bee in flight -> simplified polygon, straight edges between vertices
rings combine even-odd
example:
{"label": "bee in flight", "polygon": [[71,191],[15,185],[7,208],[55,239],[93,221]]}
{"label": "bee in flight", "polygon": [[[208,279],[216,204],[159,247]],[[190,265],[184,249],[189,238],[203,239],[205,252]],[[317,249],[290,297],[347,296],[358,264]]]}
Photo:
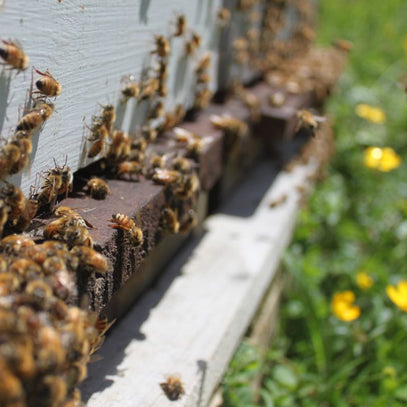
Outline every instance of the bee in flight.
{"label": "bee in flight", "polygon": [[29,65],[29,58],[24,52],[20,43],[16,40],[11,40],[7,41],[3,40],[0,40],[4,45],[0,45],[0,57],[4,60],[5,64],[10,66],[12,70],[13,69],[20,71],[22,71],[27,69]]}

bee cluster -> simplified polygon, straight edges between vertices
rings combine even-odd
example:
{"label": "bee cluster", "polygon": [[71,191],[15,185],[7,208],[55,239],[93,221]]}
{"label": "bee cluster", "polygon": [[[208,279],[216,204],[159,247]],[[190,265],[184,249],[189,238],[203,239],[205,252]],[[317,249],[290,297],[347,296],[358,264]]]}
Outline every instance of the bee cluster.
{"label": "bee cluster", "polygon": [[[42,72],[33,68],[40,77],[35,83],[37,90],[30,89],[30,100],[23,116],[19,121],[13,135],[0,147],[0,177],[3,183],[0,189],[0,236],[4,236],[0,242],[0,404],[6,406],[77,406],[82,403],[77,384],[86,378],[87,366],[92,354],[102,345],[104,335],[110,325],[105,318],[101,318],[86,307],[79,307],[81,295],[78,288],[96,273],[106,273],[110,265],[105,257],[93,249],[93,241],[89,233],[86,221],[70,208],[58,207],[54,213],[55,218],[42,229],[42,237],[31,238],[28,234],[20,234],[32,227],[32,221],[41,207],[49,206],[53,208],[58,195],[67,194],[72,190],[73,176],[70,167],[58,165],[42,174],[43,184],[38,188],[33,188],[28,199],[17,186],[5,181],[6,177],[20,172],[27,166],[32,148],[32,139],[38,130],[54,112],[54,106],[48,98],[58,96],[63,88],[49,71]],[[0,55],[8,68],[23,71],[29,67],[29,59],[18,42],[1,40]],[[100,188],[91,184],[91,193],[101,196]]]}

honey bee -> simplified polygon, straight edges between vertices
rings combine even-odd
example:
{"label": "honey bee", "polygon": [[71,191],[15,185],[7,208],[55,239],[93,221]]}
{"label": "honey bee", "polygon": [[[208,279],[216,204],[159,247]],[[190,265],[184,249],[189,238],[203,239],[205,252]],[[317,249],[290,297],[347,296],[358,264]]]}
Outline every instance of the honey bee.
{"label": "honey bee", "polygon": [[74,219],[78,221],[80,221],[79,222],[81,226],[85,226],[89,228],[93,228],[93,226],[77,212],[71,208],[67,206],[58,206],[54,211],[54,215],[57,217],[61,218],[62,217],[66,217]]}
{"label": "honey bee", "polygon": [[34,108],[24,115],[17,125],[16,131],[24,130],[30,132],[36,129],[44,123],[52,114],[54,110],[54,105],[51,103],[43,102],[34,107]]}
{"label": "honey bee", "polygon": [[3,179],[8,175],[12,174],[10,171],[17,165],[21,157],[21,153],[19,147],[13,143],[7,143],[0,149],[0,178]]}
{"label": "honey bee", "polygon": [[225,8],[221,8],[217,13],[217,23],[220,28],[224,28],[229,25],[231,18],[231,13],[229,9]]}
{"label": "honey bee", "polygon": [[27,165],[29,161],[29,157],[32,151],[31,133],[24,131],[17,131],[13,136],[9,144],[9,148],[11,145],[16,146],[19,152],[19,156],[17,160],[12,164],[8,170],[9,175],[15,174],[19,172]]}
{"label": "honey bee", "polygon": [[273,200],[269,203],[269,207],[272,208],[278,207],[279,206],[283,204],[287,201],[287,197],[288,198],[286,194],[284,194],[279,197]]}
{"label": "honey bee", "polygon": [[70,252],[71,256],[76,257],[79,261],[78,269],[81,270],[91,272],[96,272],[100,274],[103,274],[108,271],[109,267],[108,261],[104,255],[87,246],[74,246]]}
{"label": "honey bee", "polygon": [[189,209],[185,215],[182,218],[180,226],[179,232],[184,234],[189,232],[197,225],[198,221],[198,217],[196,213],[193,209]]}
{"label": "honey bee", "polygon": [[242,11],[246,11],[253,7],[256,4],[257,0],[238,0],[237,5],[238,10]]}
{"label": "honey bee", "polygon": [[139,100],[143,100],[152,98],[155,93],[157,92],[159,85],[159,81],[155,78],[150,78],[146,80],[141,84],[141,89],[139,95]]}
{"label": "honey bee", "polygon": [[260,120],[261,116],[261,112],[260,108],[261,106],[260,101],[257,96],[253,93],[247,91],[243,91],[241,95],[241,99],[246,106],[249,110],[251,119],[253,122],[257,122]]}
{"label": "honey bee", "polygon": [[147,143],[151,143],[155,142],[156,139],[158,134],[157,130],[147,125],[141,128],[141,132],[142,136],[145,140]]}
{"label": "honey bee", "polygon": [[297,132],[302,128],[304,128],[310,131],[312,136],[315,136],[316,132],[319,127],[320,123],[324,122],[326,118],[319,116],[315,115],[311,112],[308,110],[301,110],[297,112],[297,125],[295,131]]}
{"label": "honey bee", "polygon": [[38,400],[39,405],[41,402],[50,403],[47,405],[59,406],[65,399],[67,395],[68,391],[68,387],[65,378],[60,377],[56,375],[49,374],[44,376],[38,386],[39,386],[38,393],[41,395],[46,395],[46,399],[42,396],[41,400]]}
{"label": "honey bee", "polygon": [[168,74],[168,64],[166,60],[160,60],[159,63],[157,71],[156,70],[157,75],[157,79],[161,85],[167,78]]}
{"label": "honey bee", "polygon": [[200,182],[198,176],[194,173],[190,174],[182,175],[178,181],[178,183],[174,190],[174,194],[179,198],[184,200],[192,197],[195,193],[199,191],[200,186]]}
{"label": "honey bee", "polygon": [[0,46],[0,57],[4,60],[6,64],[10,65],[11,68],[19,71],[26,70],[29,65],[29,58],[24,52],[21,45],[18,41],[14,40],[4,41],[6,40],[0,40],[4,45]]}
{"label": "honey bee", "polygon": [[66,254],[69,253],[67,246],[65,243],[59,241],[55,241],[49,240],[51,241],[45,241],[44,243],[35,245],[29,247],[27,251],[27,255],[31,258],[39,265],[43,265],[45,261],[49,258],[53,257],[57,257],[64,260],[68,260]]}
{"label": "honey bee", "polygon": [[39,204],[33,193],[30,193],[29,199],[24,197],[24,205],[22,210],[20,214],[14,219],[10,219],[10,225],[14,231],[19,233],[23,231],[30,225],[32,220],[36,214],[38,209]]}
{"label": "honey bee", "polygon": [[7,205],[3,199],[0,199],[0,237],[1,237],[3,233],[4,227],[8,219],[8,209]]}
{"label": "honey bee", "polygon": [[107,156],[108,160],[112,162],[117,162],[125,159],[129,157],[131,149],[131,140],[128,134],[123,131],[119,130],[114,130],[111,144],[108,151]]}
{"label": "honey bee", "polygon": [[[8,269],[10,273],[23,276],[25,280],[37,280],[42,277],[42,271],[40,266],[32,260],[27,258],[18,258],[17,260],[13,261],[10,265]],[[19,301],[31,303],[36,302],[38,305],[38,301],[34,298],[26,298],[25,296],[19,299],[21,300]]]}
{"label": "honey bee", "polygon": [[10,183],[6,183],[0,190],[0,197],[4,202],[8,208],[8,215],[9,219],[16,219],[22,212],[24,208],[26,199],[21,189],[14,185]]}
{"label": "honey bee", "polygon": [[118,176],[122,176],[126,174],[131,176],[132,175],[139,175],[143,173],[143,168],[142,164],[138,161],[123,161],[117,165],[117,174]]}
{"label": "honey bee", "polygon": [[106,334],[106,333],[111,327],[114,324],[116,320],[113,320],[109,322],[107,317],[102,317],[98,316],[95,323],[95,328],[97,329],[99,336],[102,336]]}
{"label": "honey bee", "polygon": [[35,242],[29,237],[24,235],[15,234],[11,235],[5,237],[1,239],[0,244],[0,251],[9,255],[18,255],[26,250],[35,246]]}
{"label": "honey bee", "polygon": [[130,98],[136,98],[139,96],[140,92],[140,83],[135,81],[129,81],[122,90],[121,92],[123,96],[123,102],[125,102]]}
{"label": "honey bee", "polygon": [[195,95],[194,106],[195,108],[199,109],[203,109],[207,107],[208,107],[213,95],[212,91],[207,88],[203,88],[205,89],[198,90]]}
{"label": "honey bee", "polygon": [[182,382],[179,376],[177,375],[170,375],[166,377],[166,381],[159,384],[168,398],[169,400],[174,401],[179,399],[185,392]]}
{"label": "honey bee", "polygon": [[138,151],[143,152],[145,151],[147,147],[147,143],[145,139],[142,137],[135,137],[131,142],[131,148]]}
{"label": "honey bee", "polygon": [[106,197],[110,192],[108,185],[103,179],[99,178],[93,178],[88,181],[87,185],[89,189],[89,192],[92,198],[95,199],[101,200],[106,198]]}
{"label": "honey bee", "polygon": [[164,168],[165,164],[165,160],[166,161],[164,156],[154,154],[149,156],[149,167],[155,170],[155,169],[159,168],[160,169]]}
{"label": "honey bee", "polygon": [[81,217],[65,216],[61,216],[61,217],[49,223],[44,229],[43,233],[45,238],[48,239],[60,240],[66,242],[70,248],[76,245],[83,245],[93,248],[93,241],[87,229],[85,221]]}
{"label": "honey bee", "polygon": [[109,135],[109,133],[105,125],[101,122],[96,122],[92,125],[91,129],[91,137],[87,139],[92,143],[88,151],[88,158],[92,158],[96,156],[105,150],[106,146],[106,142]]}
{"label": "honey bee", "polygon": [[8,367],[18,376],[23,379],[23,381],[32,379],[36,372],[35,367],[34,354],[33,341],[28,338],[17,338],[19,339],[0,344],[0,357],[7,362]]}
{"label": "honey bee", "polygon": [[184,157],[180,156],[178,156],[172,161],[171,166],[172,169],[177,171],[181,173],[182,174],[186,174],[191,172],[193,167],[191,163],[191,161]]}
{"label": "honey bee", "polygon": [[179,232],[180,226],[178,219],[177,211],[174,210],[168,207],[166,207],[162,209],[161,214],[161,221],[164,228],[171,233],[176,234]]}
{"label": "honey bee", "polygon": [[143,233],[141,229],[136,226],[134,221],[129,216],[122,214],[117,213],[112,215],[112,217],[109,221],[113,223],[109,226],[116,229],[120,229],[126,232],[129,239],[133,245],[138,246],[143,243]]}
{"label": "honey bee", "polygon": [[181,175],[178,171],[165,169],[157,168],[156,168],[152,177],[153,181],[158,184],[162,185],[166,185],[175,184],[180,180]]}
{"label": "honey bee", "polygon": [[91,339],[90,344],[89,354],[91,355],[101,348],[104,341],[104,336],[106,333],[111,327],[115,322],[115,320],[113,320],[109,322],[107,317],[103,317],[97,316],[95,321],[94,324],[94,328],[95,326],[97,332],[97,336]]}
{"label": "honey bee", "polygon": [[43,77],[37,80],[35,84],[38,89],[38,93],[39,93],[45,96],[53,97],[57,96],[61,93],[62,89],[62,85],[52,76],[48,69],[44,72],[39,71],[34,67],[34,71]]}
{"label": "honey bee", "polygon": [[164,117],[164,121],[159,125],[158,130],[160,133],[168,131],[172,129],[179,123],[182,121],[186,113],[185,109],[180,103],[176,108],[174,112],[166,112]]}
{"label": "honey bee", "polygon": [[284,93],[282,92],[273,92],[269,97],[269,103],[274,107],[279,107],[283,106],[286,101],[286,97]]}
{"label": "honey bee", "polygon": [[46,171],[44,177],[43,175],[44,180],[40,190],[36,197],[40,205],[53,204],[58,196],[58,195],[63,194],[68,195],[68,193],[72,191],[73,187],[73,176],[69,166],[68,168],[65,163],[62,167],[55,164],[55,168]]}
{"label": "honey bee", "polygon": [[157,53],[158,56],[162,58],[167,57],[171,50],[170,45],[168,41],[164,36],[160,35],[156,35],[155,38],[155,43],[156,49],[151,53]]}
{"label": "honey bee", "polygon": [[197,83],[200,84],[208,84],[210,82],[211,76],[207,73],[202,73],[197,76]]}
{"label": "honey bee", "polygon": [[185,33],[187,24],[185,15],[181,14],[180,14],[176,16],[175,28],[176,30],[174,34],[173,35],[174,37],[178,37],[183,35]]}
{"label": "honey bee", "polygon": [[[42,301],[44,300],[48,300],[52,297],[53,293],[51,288],[45,281],[41,280],[35,280],[28,282],[28,283],[25,288],[25,292],[29,295],[31,295],[37,297]],[[38,265],[30,260],[33,264],[39,267]]]}
{"label": "honey bee", "polygon": [[51,326],[46,325],[39,328],[37,336],[37,340],[38,352],[36,356],[37,371],[42,372],[52,371],[56,369],[60,369],[65,361],[66,355],[64,348],[61,341],[61,336],[57,330],[57,329]]}
{"label": "honey bee", "polygon": [[102,106],[102,113],[100,119],[102,123],[106,128],[110,134],[112,133],[114,124],[116,117],[115,109],[114,106],[109,104],[110,105],[106,105]]}
{"label": "honey bee", "polygon": [[153,104],[149,110],[148,117],[149,120],[158,118],[164,115],[164,106],[162,101],[157,101],[157,102]]}
{"label": "honey bee", "polygon": [[196,159],[198,159],[201,153],[204,143],[203,139],[197,135],[182,128],[177,127],[174,128],[175,138],[176,141],[186,144],[187,152],[187,156]]}
{"label": "honey bee", "polygon": [[197,67],[195,71],[197,75],[199,75],[203,73],[208,69],[209,69],[211,61],[211,55],[208,53],[202,57],[198,63]]}
{"label": "honey bee", "polygon": [[211,115],[210,118],[211,123],[217,128],[222,130],[225,134],[226,150],[229,152],[233,152],[239,143],[239,141],[247,135],[249,131],[248,125],[244,122],[238,119],[228,115],[221,115],[223,116],[215,115]]}
{"label": "honey bee", "polygon": [[13,374],[11,370],[2,359],[0,362],[0,394],[2,394],[2,402],[6,405],[11,405],[21,407],[25,405],[25,393],[22,382],[20,380],[17,376]]}
{"label": "honey bee", "polygon": [[187,41],[185,43],[185,51],[186,55],[190,55],[194,54],[196,50],[200,47],[202,41],[200,35],[194,32],[191,33],[191,38]]}
{"label": "honey bee", "polygon": [[248,43],[247,39],[243,37],[239,37],[234,40],[232,46],[234,51],[237,52],[242,51],[246,51],[248,47]]}
{"label": "honey bee", "polygon": [[352,50],[353,44],[349,41],[342,39],[335,39],[332,43],[333,46],[338,49],[342,51],[348,52]]}
{"label": "honey bee", "polygon": [[166,97],[168,92],[168,90],[167,86],[164,82],[160,81],[156,92],[158,96],[162,97]]}

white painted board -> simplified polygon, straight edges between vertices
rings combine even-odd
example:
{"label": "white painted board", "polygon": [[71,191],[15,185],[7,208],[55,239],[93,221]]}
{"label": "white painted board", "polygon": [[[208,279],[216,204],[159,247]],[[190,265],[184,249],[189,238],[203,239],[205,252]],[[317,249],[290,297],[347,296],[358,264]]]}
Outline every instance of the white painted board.
{"label": "white painted board", "polygon": [[[202,37],[202,45],[192,58],[184,58],[184,38],[174,38],[171,43],[173,51],[169,61],[168,95],[165,104],[167,110],[172,110],[178,102],[190,108],[194,92],[194,70],[198,60],[208,51],[212,56],[211,74],[212,80],[209,86],[213,90],[217,88],[216,77],[219,30],[216,25],[216,15],[222,0],[60,0],[35,1],[17,0],[6,0],[0,11],[0,39],[18,39],[31,62],[30,68],[26,72],[4,71],[0,76],[0,129],[2,137],[6,138],[12,134],[26,100],[31,81],[31,65],[42,71],[49,69],[52,74],[63,86],[62,94],[55,99],[55,112],[35,137],[30,169],[12,178],[26,193],[38,173],[53,166],[53,158],[62,166],[67,156],[67,163],[73,171],[86,165],[91,161],[86,158],[86,139],[89,135],[84,124],[91,125],[91,116],[100,113],[99,104],[113,104],[120,107],[121,78],[132,73],[138,79],[144,69],[151,65],[155,57],[150,53],[154,48],[154,36],[159,34],[168,36],[174,31],[174,23],[177,13],[185,14],[189,27]],[[117,125],[123,130],[135,130],[141,107],[131,101],[120,112]]]}

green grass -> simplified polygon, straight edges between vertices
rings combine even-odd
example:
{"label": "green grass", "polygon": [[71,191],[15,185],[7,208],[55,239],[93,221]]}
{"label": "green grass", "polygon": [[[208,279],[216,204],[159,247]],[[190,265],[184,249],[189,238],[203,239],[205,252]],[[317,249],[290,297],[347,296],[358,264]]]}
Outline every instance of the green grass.
{"label": "green grass", "polygon": [[[334,95],[328,102],[327,111],[335,120],[337,152],[331,163],[327,179],[318,185],[307,206],[302,211],[292,244],[285,257],[285,268],[294,280],[284,297],[279,334],[266,356],[244,343],[239,348],[225,378],[223,388],[224,406],[245,406],[258,405],[281,407],[403,406],[407,401],[407,314],[397,308],[386,295],[386,286],[407,278],[407,179],[405,175],[407,158],[407,98],[398,80],[407,70],[407,0],[320,0],[318,42],[326,44],[339,37],[350,40],[354,45],[347,68]],[[367,146],[390,146],[401,156],[404,162],[398,169],[385,173],[366,168],[363,163],[363,152]],[[361,309],[361,316],[353,322],[342,322],[332,314],[331,301],[334,293],[351,289],[356,294],[356,303]],[[387,117],[385,125],[371,123],[355,115],[355,107],[359,102],[382,108]],[[250,382],[258,371],[265,374],[260,402],[253,403]],[[374,285],[366,291],[357,286],[356,272],[363,270],[373,278]]]}

